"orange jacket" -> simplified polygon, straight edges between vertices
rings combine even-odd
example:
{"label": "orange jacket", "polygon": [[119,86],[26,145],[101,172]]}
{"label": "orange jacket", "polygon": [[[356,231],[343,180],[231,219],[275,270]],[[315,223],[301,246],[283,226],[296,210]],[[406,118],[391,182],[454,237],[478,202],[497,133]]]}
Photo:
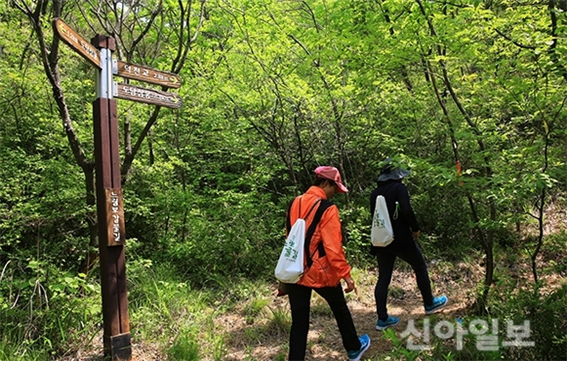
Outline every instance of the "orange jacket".
{"label": "orange jacket", "polygon": [[[338,285],[341,279],[349,278],[351,269],[346,260],[342,244],[341,224],[338,209],[334,204],[324,212],[310,242],[309,254],[313,256],[313,263],[311,267],[307,269],[307,257],[304,258],[304,265],[305,269],[304,273],[297,284],[313,288],[328,287],[334,287]],[[304,218],[317,199],[327,199],[324,190],[316,186],[311,186],[304,195],[299,196],[293,203],[289,211],[291,227],[299,217]],[[308,216],[306,222],[307,229],[313,220],[317,207]],[[319,257],[318,243],[322,241],[326,255]]]}

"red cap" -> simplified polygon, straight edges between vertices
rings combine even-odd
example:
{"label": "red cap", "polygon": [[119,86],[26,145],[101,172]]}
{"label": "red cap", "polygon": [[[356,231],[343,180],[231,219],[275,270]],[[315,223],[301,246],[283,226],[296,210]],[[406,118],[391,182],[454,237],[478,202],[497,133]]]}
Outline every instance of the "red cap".
{"label": "red cap", "polygon": [[318,166],[315,170],[317,177],[331,180],[335,182],[338,188],[338,192],[343,193],[349,192],[345,185],[343,185],[340,173],[337,168],[330,166]]}

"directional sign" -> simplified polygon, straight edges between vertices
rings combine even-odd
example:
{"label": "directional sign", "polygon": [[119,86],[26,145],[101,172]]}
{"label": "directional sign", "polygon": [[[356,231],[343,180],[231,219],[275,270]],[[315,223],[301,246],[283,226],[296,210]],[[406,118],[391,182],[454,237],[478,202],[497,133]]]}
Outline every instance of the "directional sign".
{"label": "directional sign", "polygon": [[180,97],[174,94],[140,87],[127,84],[114,83],[114,91],[113,96],[117,98],[157,105],[172,108],[180,108],[182,105],[182,101]]}
{"label": "directional sign", "polygon": [[74,50],[84,57],[88,61],[95,66],[101,69],[100,51],[97,49],[84,39],[69,26],[59,18],[55,18],[52,23],[56,34],[67,44]]}
{"label": "directional sign", "polygon": [[173,88],[179,88],[181,85],[181,78],[176,74],[157,70],[149,67],[126,63],[118,60],[115,74],[122,77],[146,82],[154,84],[161,85]]}

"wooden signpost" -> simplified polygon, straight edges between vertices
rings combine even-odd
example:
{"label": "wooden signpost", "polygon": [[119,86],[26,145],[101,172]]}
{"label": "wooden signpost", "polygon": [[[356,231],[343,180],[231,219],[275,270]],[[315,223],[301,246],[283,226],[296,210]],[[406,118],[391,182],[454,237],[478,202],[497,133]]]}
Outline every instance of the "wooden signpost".
{"label": "wooden signpost", "polygon": [[177,108],[181,107],[182,103],[181,99],[177,95],[170,93],[149,89],[144,88],[128,84],[114,83],[114,95],[116,98],[163,106],[171,108]]}
{"label": "wooden signpost", "polygon": [[67,44],[74,50],[81,55],[88,61],[99,69],[101,69],[101,62],[100,51],[97,49],[83,38],[70,27],[60,19],[56,18],[53,22],[53,26],[59,38]]}
{"label": "wooden signpost", "polygon": [[52,24],[56,35],[89,62],[97,68],[97,98],[93,103],[93,112],[98,230],[100,257],[103,316],[104,327],[103,342],[105,356],[113,360],[131,360],[132,355],[129,322],[124,248],[125,242],[125,226],[120,166],[118,123],[116,98],[173,108],[182,107],[182,100],[175,94],[115,82],[111,79],[114,74],[126,78],[179,89],[182,81],[178,75],[153,69],[148,67],[129,64],[112,59],[112,53],[115,49],[115,42],[114,38],[97,35],[88,43],[68,25],[59,18],[54,18]]}
{"label": "wooden signpost", "polygon": [[114,73],[124,78],[137,80],[159,85],[167,86],[173,88],[179,88],[181,85],[181,80],[179,76],[175,74],[157,70],[148,67],[125,63],[121,61],[117,61]]}

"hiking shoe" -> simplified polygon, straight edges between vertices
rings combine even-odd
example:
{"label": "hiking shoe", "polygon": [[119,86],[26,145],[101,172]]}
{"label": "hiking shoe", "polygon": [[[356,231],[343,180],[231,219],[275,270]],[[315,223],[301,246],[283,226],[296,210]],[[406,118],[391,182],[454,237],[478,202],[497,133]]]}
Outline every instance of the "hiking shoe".
{"label": "hiking shoe", "polygon": [[376,327],[377,330],[381,330],[385,329],[389,327],[396,326],[394,325],[398,324],[399,320],[397,317],[388,316],[388,318],[384,321],[380,320],[380,318],[377,322]]}
{"label": "hiking shoe", "polygon": [[448,301],[447,297],[443,295],[444,296],[436,297],[434,298],[432,304],[430,305],[425,305],[425,310],[426,314],[431,314],[435,312],[442,307],[446,305]]}
{"label": "hiking shoe", "polygon": [[370,346],[371,341],[368,335],[366,334],[362,334],[359,338],[361,345],[360,349],[355,351],[348,351],[348,357],[350,361],[356,361],[360,360],[361,357],[364,352],[366,352]]}

